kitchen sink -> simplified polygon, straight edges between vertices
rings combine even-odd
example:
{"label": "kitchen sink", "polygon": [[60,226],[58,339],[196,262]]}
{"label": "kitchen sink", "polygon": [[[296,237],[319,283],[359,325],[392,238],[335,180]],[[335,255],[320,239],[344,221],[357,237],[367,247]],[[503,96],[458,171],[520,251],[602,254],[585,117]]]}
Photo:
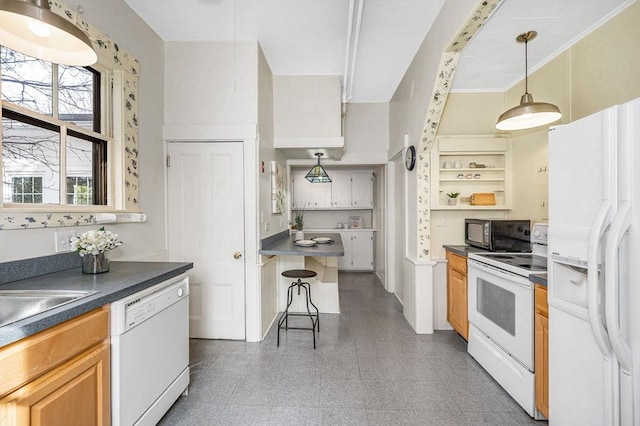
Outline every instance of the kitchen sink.
{"label": "kitchen sink", "polygon": [[5,325],[40,313],[95,293],[94,291],[76,291],[54,290],[0,290],[0,327]]}

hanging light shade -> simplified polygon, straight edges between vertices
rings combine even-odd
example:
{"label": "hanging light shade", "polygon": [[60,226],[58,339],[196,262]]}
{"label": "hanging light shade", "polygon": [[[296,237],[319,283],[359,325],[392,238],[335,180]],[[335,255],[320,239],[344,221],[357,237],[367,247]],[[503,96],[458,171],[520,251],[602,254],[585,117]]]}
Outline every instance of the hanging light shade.
{"label": "hanging light shade", "polygon": [[320,164],[320,157],[324,154],[320,153],[314,153],[318,158],[317,164],[312,167],[305,177],[308,180],[312,183],[330,183],[331,180],[324,168]]}
{"label": "hanging light shade", "polygon": [[529,31],[519,35],[515,40],[525,44],[525,93],[523,94],[519,105],[506,111],[499,117],[495,127],[500,130],[518,130],[532,128],[552,123],[560,119],[562,114],[557,106],[549,103],[534,102],[532,95],[528,91],[528,74],[527,45],[529,41],[536,37],[537,31]]}
{"label": "hanging light shade", "polygon": [[0,44],[11,49],[32,57],[59,64],[78,66],[85,66],[93,64],[97,61],[97,55],[88,36],[76,26],[61,16],[51,11],[48,0],[0,0]]}

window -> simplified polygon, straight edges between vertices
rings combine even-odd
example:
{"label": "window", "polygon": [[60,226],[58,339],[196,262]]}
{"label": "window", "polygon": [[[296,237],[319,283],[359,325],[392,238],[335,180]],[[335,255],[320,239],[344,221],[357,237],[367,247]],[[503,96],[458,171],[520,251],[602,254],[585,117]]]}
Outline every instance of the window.
{"label": "window", "polygon": [[12,180],[12,202],[17,203],[38,203],[42,202],[42,177],[29,176],[31,177],[14,177]]}
{"label": "window", "polygon": [[57,65],[23,55],[4,47],[0,47],[1,66],[3,199],[4,203],[68,205],[82,206],[107,204],[108,139],[101,124],[101,74],[92,68]]}

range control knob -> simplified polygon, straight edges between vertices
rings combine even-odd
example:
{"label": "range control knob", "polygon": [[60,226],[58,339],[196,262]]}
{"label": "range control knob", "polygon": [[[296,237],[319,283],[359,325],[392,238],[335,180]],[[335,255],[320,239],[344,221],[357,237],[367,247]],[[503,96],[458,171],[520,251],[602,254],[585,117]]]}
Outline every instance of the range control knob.
{"label": "range control knob", "polygon": [[539,230],[535,229],[537,230],[534,230],[533,235],[535,238],[539,238],[541,234]]}
{"label": "range control knob", "polygon": [[184,290],[181,286],[179,289],[178,287],[178,291],[177,293],[178,297],[182,297],[184,294]]}

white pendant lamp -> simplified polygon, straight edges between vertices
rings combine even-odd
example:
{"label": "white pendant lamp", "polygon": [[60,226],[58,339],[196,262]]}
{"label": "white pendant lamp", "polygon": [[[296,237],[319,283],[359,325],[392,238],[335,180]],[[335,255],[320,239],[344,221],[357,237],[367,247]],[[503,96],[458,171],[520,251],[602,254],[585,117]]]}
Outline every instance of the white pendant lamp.
{"label": "white pendant lamp", "polygon": [[532,95],[528,91],[528,75],[527,45],[529,41],[536,37],[537,31],[529,31],[518,36],[515,41],[525,44],[525,93],[523,94],[519,105],[506,111],[499,117],[495,127],[500,130],[519,130],[537,127],[555,122],[561,118],[562,114],[557,106],[549,103],[534,102]]}
{"label": "white pendant lamp", "polygon": [[0,44],[11,49],[32,57],[59,64],[78,66],[86,66],[94,64],[97,60],[97,55],[88,36],[76,26],[51,10],[48,0],[0,0]]}
{"label": "white pendant lamp", "polygon": [[313,166],[310,170],[304,177],[312,183],[328,183],[332,182],[324,168],[320,164],[320,157],[324,154],[320,153],[313,154],[318,157],[317,165]]}

